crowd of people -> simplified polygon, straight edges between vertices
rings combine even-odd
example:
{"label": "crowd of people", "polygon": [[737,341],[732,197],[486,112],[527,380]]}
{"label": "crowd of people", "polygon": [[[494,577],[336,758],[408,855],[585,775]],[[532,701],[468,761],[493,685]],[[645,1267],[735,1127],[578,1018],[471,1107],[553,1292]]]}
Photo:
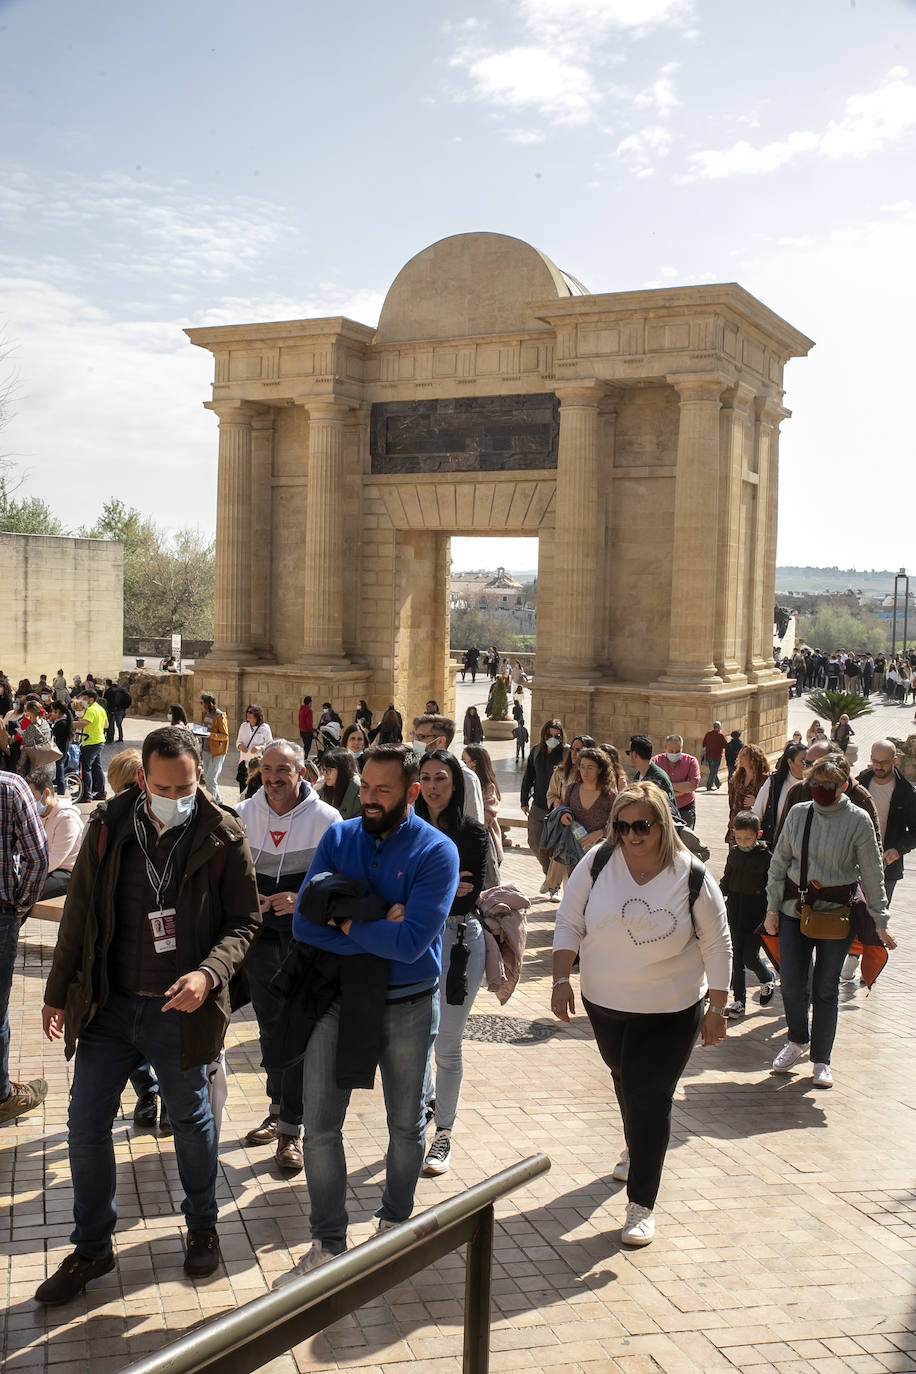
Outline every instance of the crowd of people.
{"label": "crowd of people", "polygon": [[[43,897],[66,896],[42,1013],[45,1034],[74,1058],[69,1124],[75,1249],[35,1293],[41,1304],[64,1304],[115,1264],[116,1189],[112,1126],[128,1080],[137,1095],[134,1126],[173,1134],[187,1228],[185,1271],[193,1279],[212,1273],[220,1262],[216,1199],[219,1122],[226,1091],[223,1044],[231,1010],[250,1003],[256,1017],[265,1072],[266,1113],[245,1142],[272,1149],[276,1168],[309,1184],[311,1243],[288,1278],[309,1271],[346,1249],[348,1226],[344,1127],[352,1090],[382,1080],[390,1132],[378,1231],[409,1218],[419,1175],[440,1176],[450,1167],[463,1076],[462,1041],[482,983],[504,1001],[521,977],[529,897],[501,875],[504,852],[500,789],[475,709],[459,728],[431,699],[408,728],[392,702],[377,721],[363,700],[347,725],[327,700],[316,718],[307,696],[299,713],[300,741],[276,738],[259,703],[249,703],[236,735],[238,797],[227,807],[219,791],[231,724],[213,694],[202,692],[196,721],[175,704],[168,725],[147,733],[142,750],[123,749],[101,775],[101,750],[124,703],[92,681],[42,680],[7,692],[5,771],[0,772],[0,1000],[0,1124],[40,1106],[48,1091],[45,1081],[11,1082],[8,1005],[20,924]],[[853,781],[841,741],[820,734],[788,741],[774,768],[763,750],[713,721],[698,758],[671,732],[658,751],[646,735],[632,735],[623,751],[546,719],[525,764],[520,796],[529,845],[544,875],[539,895],[557,901],[550,1009],[564,1021],[576,1012],[575,978],[619,1104],[625,1142],[613,1174],[628,1187],[622,1242],[637,1247],[652,1241],[675,1090],[697,1038],[715,1048],[747,1007],[747,971],[756,977],[763,1007],[781,990],[788,1035],[771,1069],[786,1074],[808,1056],[816,1088],[830,1088],[840,980],[873,982],[896,943],[888,928],[891,896],[916,839],[916,791],[896,767],[892,741],[874,743],[869,766]],[[696,828],[704,762],[707,791],[728,786],[727,864],[717,883]],[[100,803],[87,819],[62,788],[58,765],[78,729],[89,795]]]}
{"label": "crowd of people", "polygon": [[782,661],[795,682],[795,695],[800,696],[806,691],[818,690],[841,691],[868,698],[873,694],[883,693],[888,700],[903,704],[916,700],[916,650],[892,655],[850,652],[840,650],[828,654],[819,649],[802,646],[789,658]]}

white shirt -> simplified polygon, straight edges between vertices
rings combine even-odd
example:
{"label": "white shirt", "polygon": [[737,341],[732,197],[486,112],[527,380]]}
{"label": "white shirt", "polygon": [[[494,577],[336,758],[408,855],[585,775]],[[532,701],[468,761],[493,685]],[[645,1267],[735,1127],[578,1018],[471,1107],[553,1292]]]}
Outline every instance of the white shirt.
{"label": "white shirt", "polygon": [[592,849],[571,873],[556,919],[554,950],[579,950],[581,995],[596,1005],[616,1010],[643,1013],[668,1013],[683,1010],[697,1002],[710,987],[728,989],[731,975],[731,945],[724,900],[708,870],[694,906],[695,934],[688,903],[689,852],[678,851],[673,865],[642,886],[634,881],[618,846],[593,886],[590,871],[598,849]]}
{"label": "white shirt", "polygon": [[886,784],[880,781],[874,776],[868,785],[868,790],[874,802],[878,816],[882,846],[884,845],[886,828],[892,796],[896,782],[896,779],[893,774]]}

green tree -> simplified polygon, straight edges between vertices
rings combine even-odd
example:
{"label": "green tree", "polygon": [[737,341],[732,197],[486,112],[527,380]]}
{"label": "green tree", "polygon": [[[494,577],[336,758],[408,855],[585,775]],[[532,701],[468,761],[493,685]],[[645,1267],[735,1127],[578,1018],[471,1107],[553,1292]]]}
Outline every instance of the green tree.
{"label": "green tree", "polygon": [[17,499],[11,493],[8,479],[5,475],[0,478],[0,531],[10,533],[59,536],[67,533],[62,523],[45,501],[37,497],[24,497]]}
{"label": "green tree", "polygon": [[854,611],[846,607],[841,608],[822,604],[809,614],[800,614],[797,623],[797,635],[801,641],[831,651],[843,648],[855,653],[868,652],[874,653],[888,649],[887,627],[871,610],[858,608]]}

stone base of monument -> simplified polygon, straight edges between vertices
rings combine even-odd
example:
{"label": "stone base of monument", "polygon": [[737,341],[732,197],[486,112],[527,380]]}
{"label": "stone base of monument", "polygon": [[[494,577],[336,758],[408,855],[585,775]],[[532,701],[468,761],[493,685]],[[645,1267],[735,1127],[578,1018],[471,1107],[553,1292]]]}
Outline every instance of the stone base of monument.
{"label": "stone base of monument", "polygon": [[484,740],[489,741],[504,741],[512,739],[516,723],[512,719],[501,721],[487,719],[484,724]]}

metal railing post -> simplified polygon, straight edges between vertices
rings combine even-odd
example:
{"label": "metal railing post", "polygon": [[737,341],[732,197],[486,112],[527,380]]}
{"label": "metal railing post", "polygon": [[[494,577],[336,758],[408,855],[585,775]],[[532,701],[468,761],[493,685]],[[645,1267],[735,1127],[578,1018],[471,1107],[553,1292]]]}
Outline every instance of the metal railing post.
{"label": "metal railing post", "polygon": [[492,1256],[494,1233],[494,1208],[492,1204],[479,1211],[476,1229],[466,1248],[466,1284],[463,1368],[464,1374],[487,1374],[489,1361],[491,1302]]}

